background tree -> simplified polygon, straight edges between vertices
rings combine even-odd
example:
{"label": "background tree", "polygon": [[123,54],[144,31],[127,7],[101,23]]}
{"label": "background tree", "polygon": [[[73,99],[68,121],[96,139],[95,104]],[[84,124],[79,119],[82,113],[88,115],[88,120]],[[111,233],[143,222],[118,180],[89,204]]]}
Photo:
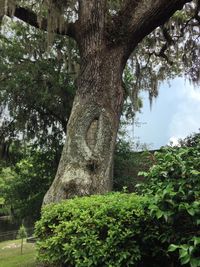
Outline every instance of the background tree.
{"label": "background tree", "polygon": [[[1,194],[2,198],[1,205],[1,214],[10,215],[17,221],[24,219],[30,223],[39,217],[42,200],[54,177],[57,169],[64,140],[67,120],[69,117],[75,90],[73,82],[75,74],[74,67],[78,60],[76,49],[71,40],[57,36],[54,41],[54,45],[47,51],[47,40],[46,33],[40,31],[25,24],[5,18],[2,23],[0,34],[0,79],[1,83],[0,94],[0,111],[1,115],[0,130],[0,172]],[[72,60],[69,67],[69,56],[68,51],[70,47],[70,60]],[[64,51],[66,52],[64,57],[61,56]]]}
{"label": "background tree", "polygon": [[[80,1],[43,1],[45,6],[37,2],[17,1],[17,6],[13,7],[11,2],[7,1],[10,5],[5,8],[7,14],[12,14],[34,26],[49,32],[49,40],[52,32],[70,36],[76,41],[79,49],[81,61],[81,68],[77,83],[77,90],[68,126],[68,134],[56,178],[45,198],[45,203],[79,195],[98,193],[104,193],[112,188],[112,170],[113,154],[117,132],[125,94],[122,81],[122,74],[127,61],[130,56],[137,53],[139,43],[149,34],[155,30],[150,39],[154,41],[158,30],[159,43],[162,49],[146,51],[147,56],[146,65],[141,67],[141,62],[135,61],[136,80],[132,95],[136,96],[137,88],[143,85],[150,89],[150,99],[157,94],[158,83],[165,78],[165,71],[156,64],[153,60],[150,66],[150,60],[155,57],[161,57],[167,60],[168,64],[172,65],[167,54],[169,48],[175,43],[171,35],[181,41],[181,35],[187,29],[187,36],[191,37],[190,42],[182,47],[187,47],[192,43],[193,51],[190,55],[194,63],[198,65],[197,39],[193,39],[196,30],[198,36],[199,27],[197,28],[199,21],[199,1],[182,0],[170,1],[128,1]],[[178,64],[180,60],[180,55],[172,58],[177,62],[177,66],[190,67],[190,61],[182,60],[183,64]],[[189,72],[193,81],[197,82],[199,77],[196,71]],[[190,3],[184,7],[181,20],[177,13],[173,16],[177,10],[181,10],[186,3]],[[141,69],[148,72],[141,80]],[[172,52],[183,51],[177,45]],[[37,6],[40,6],[40,14],[37,14]],[[177,74],[184,70],[180,67],[180,71],[175,69]],[[171,16],[172,20],[168,21]]]}
{"label": "background tree", "polygon": [[15,221],[20,221],[23,219],[26,223],[31,224],[35,221],[40,217],[40,211],[44,195],[48,189],[56,173],[57,165],[56,152],[52,149],[53,150],[45,149],[38,149],[38,147],[29,146],[26,150],[26,154],[23,155],[22,159],[18,161],[15,165],[11,166],[10,171],[12,175],[11,179],[4,179],[4,186],[2,189],[5,200],[5,206],[9,209],[10,213],[9,213]]}
{"label": "background tree", "polygon": [[199,145],[200,135],[200,130],[199,128],[199,132],[195,133],[192,134],[188,136],[184,139],[179,140],[179,146],[184,147],[197,147]]}
{"label": "background tree", "polygon": [[[68,40],[56,38],[51,51],[46,51],[46,35],[27,25],[22,24],[17,21],[12,22],[7,19],[3,24],[0,36],[0,54],[1,62],[0,67],[1,73],[0,77],[1,83],[0,96],[1,112],[2,118],[0,131],[1,139],[1,146],[5,145],[9,146],[13,140],[23,140],[27,142],[37,143],[41,146],[47,145],[57,147],[62,144],[63,134],[66,130],[66,123],[69,116],[74,95],[74,88],[72,74],[67,75],[65,69],[68,69],[68,56],[62,57],[62,53],[67,48],[65,44]],[[76,59],[76,55],[74,51],[74,63]]]}

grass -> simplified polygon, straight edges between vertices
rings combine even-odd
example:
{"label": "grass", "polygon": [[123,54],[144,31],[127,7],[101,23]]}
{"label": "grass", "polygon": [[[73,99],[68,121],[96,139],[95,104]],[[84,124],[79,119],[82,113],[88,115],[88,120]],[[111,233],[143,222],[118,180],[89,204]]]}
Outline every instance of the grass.
{"label": "grass", "polygon": [[35,257],[36,256],[34,244],[24,242],[23,250],[23,254],[21,256],[21,240],[14,240],[10,241],[0,242],[0,266],[5,267],[37,267]]}

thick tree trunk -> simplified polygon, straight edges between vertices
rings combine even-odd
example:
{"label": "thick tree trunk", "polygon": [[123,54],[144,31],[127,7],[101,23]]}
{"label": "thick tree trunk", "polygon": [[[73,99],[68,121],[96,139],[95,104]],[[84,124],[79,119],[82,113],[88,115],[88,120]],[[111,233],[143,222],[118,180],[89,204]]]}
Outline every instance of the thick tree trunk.
{"label": "thick tree trunk", "polygon": [[67,136],[56,177],[44,199],[44,204],[52,202],[57,202],[63,199],[86,195],[97,194],[101,194],[110,191],[112,187],[112,179],[113,155],[123,101],[122,74],[125,63],[124,56],[124,49],[121,47],[111,49],[106,42],[105,33],[105,13],[106,1],[85,0],[80,2],[80,11],[79,16],[80,20],[78,33],[76,37],[80,52],[81,60],[81,69],[79,77],[77,81],[77,90],[70,118],[67,127]]}
{"label": "thick tree trunk", "polygon": [[122,74],[123,70],[122,53],[121,49],[109,50],[106,48],[93,54],[88,53],[88,49],[92,47],[87,43],[87,52],[84,51],[85,56],[82,56],[83,61],[80,76],[77,82],[77,93],[74,102],[71,115],[67,127],[67,136],[56,177],[44,199],[44,204],[52,202],[57,202],[63,199],[70,198],[77,196],[96,194],[101,194],[112,190],[112,179],[113,155],[123,101]]}

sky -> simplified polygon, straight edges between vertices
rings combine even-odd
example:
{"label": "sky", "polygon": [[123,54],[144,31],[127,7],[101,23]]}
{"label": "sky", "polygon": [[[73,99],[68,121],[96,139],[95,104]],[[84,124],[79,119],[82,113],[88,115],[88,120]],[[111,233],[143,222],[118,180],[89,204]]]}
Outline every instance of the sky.
{"label": "sky", "polygon": [[152,108],[150,109],[149,101],[147,93],[141,95],[143,100],[143,107],[140,114],[139,112],[136,117],[141,123],[140,127],[129,127],[129,133],[130,139],[138,139],[142,143],[146,143],[150,149],[157,149],[170,143],[171,140],[176,145],[178,138],[183,138],[194,132],[197,132],[200,127],[200,88],[195,87],[188,82],[181,78],[178,78],[170,81],[170,86],[168,83],[164,83],[160,86],[159,95],[153,102]]}

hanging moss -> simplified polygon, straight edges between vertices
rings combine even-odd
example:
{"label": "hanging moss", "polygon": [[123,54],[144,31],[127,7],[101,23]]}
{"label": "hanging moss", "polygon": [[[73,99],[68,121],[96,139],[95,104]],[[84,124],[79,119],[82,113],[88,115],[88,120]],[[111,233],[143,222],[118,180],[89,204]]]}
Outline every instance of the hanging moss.
{"label": "hanging moss", "polygon": [[70,0],[66,1],[62,0],[44,0],[40,6],[40,11],[38,17],[38,23],[41,27],[42,17],[45,15],[47,18],[47,23],[48,41],[48,45],[52,44],[54,37],[55,33],[65,31],[67,25],[65,24],[71,20],[73,18],[72,13],[73,13],[75,9],[76,1],[74,0]]}

